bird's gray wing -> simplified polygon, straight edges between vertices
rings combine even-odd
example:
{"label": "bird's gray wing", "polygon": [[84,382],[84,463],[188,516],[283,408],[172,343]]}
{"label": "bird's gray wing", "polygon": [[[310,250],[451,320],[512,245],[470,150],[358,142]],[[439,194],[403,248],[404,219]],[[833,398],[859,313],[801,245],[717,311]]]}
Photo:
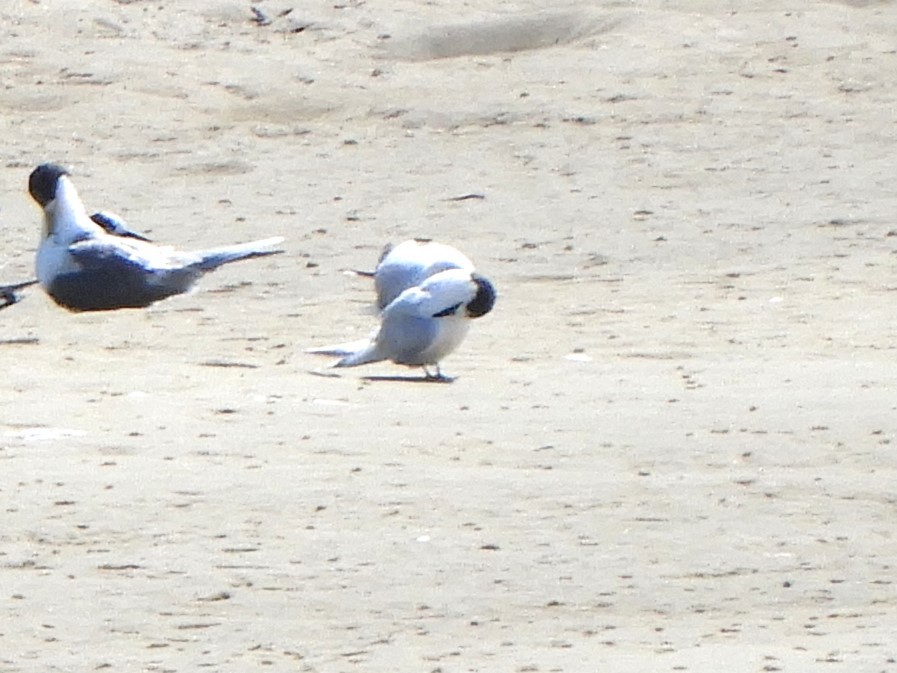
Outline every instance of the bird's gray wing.
{"label": "bird's gray wing", "polygon": [[425,317],[411,313],[399,312],[394,312],[384,316],[379,331],[376,337],[376,349],[383,358],[404,364],[417,364],[419,358],[434,342],[438,334],[439,327],[438,318]]}
{"label": "bird's gray wing", "polygon": [[375,273],[375,287],[377,294],[378,308],[383,309],[403,292],[412,287],[423,284],[429,278],[449,269],[464,269],[472,272],[474,268],[472,262],[461,252],[450,246],[430,241],[413,239],[384,250]]}
{"label": "bird's gray wing", "polygon": [[384,321],[389,315],[400,314],[425,319],[433,318],[437,319],[451,314],[474,297],[476,290],[476,286],[471,279],[470,273],[462,269],[448,269],[427,278],[422,284],[403,291],[383,312]]}
{"label": "bird's gray wing", "polygon": [[420,265],[412,263],[394,263],[379,266],[374,274],[375,288],[377,295],[377,308],[382,310],[395,300],[404,291],[420,284],[426,278],[423,274],[424,270]]}
{"label": "bird's gray wing", "polygon": [[188,265],[193,261],[192,257],[146,244],[142,245],[148,252],[157,253],[152,257],[140,253],[141,247],[118,241],[113,237],[83,239],[68,246],[68,251],[84,272],[101,272],[111,278],[120,278],[122,282],[164,286],[172,292],[183,292],[202,273]]}
{"label": "bird's gray wing", "polygon": [[121,237],[135,239],[150,242],[151,239],[128,228],[122,218],[115,214],[107,211],[98,211],[89,216],[91,220],[102,228],[108,234]]}
{"label": "bird's gray wing", "polygon": [[235,261],[283,253],[284,251],[276,246],[285,241],[283,237],[279,236],[240,244],[229,245],[190,253],[199,259],[194,265],[198,270],[205,272],[213,270],[225,264]]}
{"label": "bird's gray wing", "polygon": [[[58,304],[77,311],[143,307],[161,299],[188,291],[201,272],[189,265],[193,257],[184,257],[140,241],[127,242],[114,236],[102,236],[76,242],[67,249],[75,264],[75,269],[56,275],[49,283],[48,292]],[[141,246],[146,246],[146,255],[141,254]]]}
{"label": "bird's gray wing", "polygon": [[419,355],[428,349],[439,335],[440,321],[452,315],[470,299],[472,294],[472,284],[466,271],[454,269],[431,276],[421,285],[407,289],[385,308],[381,315],[381,327],[376,339],[377,348],[384,357],[402,363],[415,363]]}

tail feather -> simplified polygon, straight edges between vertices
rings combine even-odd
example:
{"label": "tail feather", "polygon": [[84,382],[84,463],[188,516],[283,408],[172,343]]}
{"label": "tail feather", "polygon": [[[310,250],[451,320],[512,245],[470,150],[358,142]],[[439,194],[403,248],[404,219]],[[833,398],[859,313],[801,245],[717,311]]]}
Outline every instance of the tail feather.
{"label": "tail feather", "polygon": [[0,286],[0,292],[14,292],[36,284],[39,282],[35,279],[31,280],[13,284]]}
{"label": "tail feather", "polygon": [[39,281],[35,280],[31,280],[15,284],[0,286],[0,309],[10,306],[20,301],[20,296],[16,293],[20,290],[35,284]]}
{"label": "tail feather", "polygon": [[194,265],[202,271],[210,271],[230,262],[281,253],[284,251],[275,247],[284,241],[284,237],[273,237],[271,238],[240,244],[226,246],[204,250],[197,253],[201,260]]}
{"label": "tail feather", "polygon": [[352,367],[380,361],[385,359],[379,352],[375,344],[371,343],[366,348],[362,350],[344,357],[332,365],[334,367]]}
{"label": "tail feather", "polygon": [[380,361],[386,359],[379,353],[374,340],[368,338],[360,340],[322,347],[307,349],[307,353],[342,357],[330,366],[334,367],[350,367]]}

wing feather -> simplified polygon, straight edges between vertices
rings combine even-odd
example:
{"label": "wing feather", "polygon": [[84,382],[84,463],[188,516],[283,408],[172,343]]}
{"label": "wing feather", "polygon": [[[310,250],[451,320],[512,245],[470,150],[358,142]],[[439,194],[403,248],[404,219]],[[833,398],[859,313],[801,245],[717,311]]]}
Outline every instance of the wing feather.
{"label": "wing feather", "polygon": [[419,286],[413,287],[404,291],[384,309],[384,321],[388,314],[403,314],[414,317],[423,318],[443,317],[452,314],[455,308],[472,300],[476,292],[476,286],[471,279],[470,272],[462,269],[451,269],[431,276]]}

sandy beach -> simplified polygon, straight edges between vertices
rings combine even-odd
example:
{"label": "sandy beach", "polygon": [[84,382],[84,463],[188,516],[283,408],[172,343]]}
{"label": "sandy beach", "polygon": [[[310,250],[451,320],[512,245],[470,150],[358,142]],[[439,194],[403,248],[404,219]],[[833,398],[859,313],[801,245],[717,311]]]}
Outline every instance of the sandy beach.
{"label": "sandy beach", "polygon": [[[741,671],[897,672],[897,543],[895,539],[897,403],[895,112],[897,108],[897,4],[890,2],[544,2],[286,2],[95,0],[9,0],[0,9],[0,219],[4,233],[0,284],[31,278],[42,213],[26,192],[29,172],[45,160],[66,163],[88,208],[112,210],[158,242],[187,250],[283,235],[285,254],[228,266],[204,278],[195,292],[140,310],[76,314],[60,309],[36,286],[0,315],[0,487],[4,516],[0,542],[0,673],[95,671],[371,673]],[[443,363],[450,386],[403,379],[420,373],[388,362],[335,372],[306,348],[364,337],[376,324],[370,281],[348,271],[373,267],[384,243],[429,237],[463,249],[500,290],[494,312],[475,322],[465,343]]]}

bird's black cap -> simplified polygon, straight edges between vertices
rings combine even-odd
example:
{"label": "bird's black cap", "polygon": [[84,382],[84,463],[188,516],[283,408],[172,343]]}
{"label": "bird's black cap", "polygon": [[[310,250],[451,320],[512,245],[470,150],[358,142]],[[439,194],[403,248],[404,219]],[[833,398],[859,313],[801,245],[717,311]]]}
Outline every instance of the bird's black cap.
{"label": "bird's black cap", "polygon": [[467,309],[468,315],[472,318],[477,318],[487,314],[491,311],[495,303],[497,295],[494,287],[488,279],[474,272],[471,277],[473,281],[477,286],[477,291],[475,296],[467,305]]}
{"label": "bird's black cap", "polygon": [[65,175],[69,175],[69,171],[65,168],[57,164],[49,163],[45,163],[40,165],[31,172],[29,179],[29,191],[31,195],[38,203],[42,207],[55,198],[56,189],[59,178]]}

